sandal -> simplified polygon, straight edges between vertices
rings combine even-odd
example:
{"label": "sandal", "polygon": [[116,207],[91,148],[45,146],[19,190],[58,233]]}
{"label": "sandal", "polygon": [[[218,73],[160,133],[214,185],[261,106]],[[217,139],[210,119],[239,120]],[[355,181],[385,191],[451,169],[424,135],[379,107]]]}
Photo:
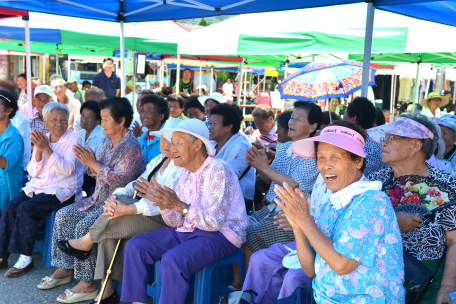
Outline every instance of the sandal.
{"label": "sandal", "polygon": [[[58,286],[67,284],[71,282],[71,276],[61,279],[54,279],[47,276],[46,277],[42,279],[40,284],[37,285],[37,288],[43,290],[45,290],[52,289]],[[44,281],[47,282],[47,285],[44,285],[43,283]]]}
{"label": "sandal", "polygon": [[71,256],[73,256],[79,260],[83,261],[87,259],[90,255],[92,248],[88,251],[84,251],[76,249],[71,246],[67,240],[56,240],[56,243],[59,249],[63,252]]}
{"label": "sandal", "polygon": [[66,289],[64,293],[66,294],[66,299],[62,299],[58,296],[56,300],[61,303],[75,303],[79,302],[88,301],[95,299],[98,293],[98,289],[93,292],[89,293],[72,293],[70,289]]}

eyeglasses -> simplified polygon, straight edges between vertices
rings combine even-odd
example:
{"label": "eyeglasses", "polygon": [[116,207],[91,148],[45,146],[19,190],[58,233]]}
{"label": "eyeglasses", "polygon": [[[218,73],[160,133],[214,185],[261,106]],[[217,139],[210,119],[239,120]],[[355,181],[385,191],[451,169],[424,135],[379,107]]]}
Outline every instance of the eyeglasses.
{"label": "eyeglasses", "polygon": [[402,138],[401,136],[391,135],[385,137],[380,139],[380,145],[387,144],[388,144],[395,139]]}

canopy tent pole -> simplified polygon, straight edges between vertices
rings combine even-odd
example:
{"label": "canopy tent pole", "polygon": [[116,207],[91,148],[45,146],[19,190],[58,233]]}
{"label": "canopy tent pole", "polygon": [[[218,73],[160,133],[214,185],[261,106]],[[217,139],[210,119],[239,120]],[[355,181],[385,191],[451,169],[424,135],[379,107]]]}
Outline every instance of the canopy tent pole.
{"label": "canopy tent pole", "polygon": [[202,63],[200,63],[199,74],[199,95],[201,95],[202,89]]}
{"label": "canopy tent pole", "polygon": [[[393,96],[395,102],[395,100],[396,96],[397,84],[396,78],[393,85]],[[394,114],[396,110],[396,106],[394,109],[393,107],[393,122],[394,120]],[[399,75],[396,76],[399,77]],[[391,120],[390,121],[391,123]]]}
{"label": "canopy tent pole", "polygon": [[55,51],[56,57],[56,74],[60,74],[59,63],[59,51],[58,44],[56,44],[56,53]]}
{"label": "canopy tent pole", "polygon": [[417,63],[417,70],[415,83],[415,87],[416,87],[414,91],[412,102],[413,102],[412,114],[414,113],[416,102],[416,98],[418,95],[419,86],[418,83],[420,67],[421,59],[421,55],[420,53],[418,57],[419,59]]}
{"label": "canopy tent pole", "polygon": [[177,55],[177,59],[176,80],[176,93],[179,94],[180,92],[180,75],[181,63],[180,65],[181,56],[179,55]]}
{"label": "canopy tent pole", "polygon": [[131,103],[133,108],[135,109],[136,105],[135,93],[136,87],[136,51],[132,51],[133,57],[133,85],[132,98]]}
{"label": "canopy tent pole", "polygon": [[[247,83],[247,70],[246,68],[244,78],[244,82],[243,87],[244,85],[244,89],[243,92],[244,90],[243,100],[244,106],[246,102]],[[242,87],[242,84],[241,85]]]}
{"label": "canopy tent pole", "polygon": [[[289,64],[288,56],[286,56],[285,68],[284,79],[285,80],[287,78],[288,74],[288,62]],[[284,99],[280,100],[282,101],[282,107],[281,112],[284,112],[285,106],[285,101]]]}
{"label": "canopy tent pole", "polygon": [[120,21],[121,32],[120,43],[120,49],[121,47],[120,54],[121,74],[121,97],[125,97],[125,87],[126,83],[125,70],[125,53],[124,34],[124,21]]}
{"label": "canopy tent pole", "polygon": [[[240,65],[240,78],[238,84],[237,100],[237,104],[240,105],[241,103],[241,95],[243,80],[243,76],[244,72],[243,67],[244,69],[244,63],[245,59],[243,58]],[[244,104],[245,106],[245,101]]]}
{"label": "canopy tent pole", "polygon": [[[431,76],[429,76],[428,81],[426,86],[425,97],[426,98],[428,98],[429,91],[431,79]],[[431,70],[433,69],[433,65],[431,65]]]}
{"label": "canopy tent pole", "polygon": [[455,103],[456,95],[456,80],[453,86],[453,105]]}
{"label": "canopy tent pole", "polygon": [[211,67],[211,77],[210,90],[210,94],[214,93],[213,92],[213,81],[214,69],[215,68]]}
{"label": "canopy tent pole", "polygon": [[42,56],[42,82],[44,86],[45,84],[45,63],[46,57],[44,56]]}
{"label": "canopy tent pole", "polygon": [[393,90],[395,75],[395,65],[392,71],[391,89],[390,110],[390,122],[393,122],[394,114],[395,103],[394,94],[394,88]]}
{"label": "canopy tent pole", "polygon": [[67,63],[68,73],[67,78],[68,80],[71,76],[71,72],[70,74],[71,68],[71,55],[68,55],[68,65]]}
{"label": "canopy tent pole", "polygon": [[28,110],[29,115],[33,114],[32,113],[32,102],[31,71],[30,49],[30,35],[29,20],[29,16],[23,16],[22,18],[25,22],[25,29],[26,51],[26,64],[27,86],[27,92]]}
{"label": "canopy tent pole", "polygon": [[363,61],[362,85],[361,92],[361,96],[367,98],[368,96],[369,79],[370,73],[370,64],[372,45],[373,29],[374,21],[374,17],[375,9],[373,1],[372,3],[367,3],[367,13],[366,28],[364,48]]}

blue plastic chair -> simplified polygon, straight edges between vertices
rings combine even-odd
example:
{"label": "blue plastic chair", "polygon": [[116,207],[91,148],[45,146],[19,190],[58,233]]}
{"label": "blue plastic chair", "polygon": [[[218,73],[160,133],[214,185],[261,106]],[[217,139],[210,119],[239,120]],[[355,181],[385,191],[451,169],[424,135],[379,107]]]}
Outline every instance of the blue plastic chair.
{"label": "blue plastic chair", "polygon": [[206,267],[198,273],[196,274],[195,281],[195,292],[194,303],[202,304],[219,303],[219,294],[228,293],[234,291],[223,284],[221,282],[228,273],[231,274],[232,270],[231,264],[236,263],[239,265],[241,274],[241,282],[244,283],[245,275],[244,259],[242,249],[240,249],[233,255],[229,256],[217,261]]}
{"label": "blue plastic chair", "polygon": [[54,224],[57,211],[54,211],[46,217],[46,225],[45,232],[38,233],[37,239],[35,240],[35,244],[34,248],[39,251],[43,253],[43,261],[42,263],[44,267],[51,267],[51,259],[52,237]]}

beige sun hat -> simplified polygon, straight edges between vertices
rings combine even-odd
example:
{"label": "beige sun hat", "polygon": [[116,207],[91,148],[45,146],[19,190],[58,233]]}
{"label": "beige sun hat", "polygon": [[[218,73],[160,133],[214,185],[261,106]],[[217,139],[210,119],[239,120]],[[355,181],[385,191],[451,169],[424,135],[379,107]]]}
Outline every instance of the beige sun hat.
{"label": "beige sun hat", "polygon": [[440,98],[441,100],[440,108],[446,106],[449,102],[449,97],[445,96],[441,96],[436,92],[432,92],[430,93],[429,94],[427,99],[425,99],[421,100],[420,105],[424,107],[428,107],[428,100],[432,99],[433,98]]}

